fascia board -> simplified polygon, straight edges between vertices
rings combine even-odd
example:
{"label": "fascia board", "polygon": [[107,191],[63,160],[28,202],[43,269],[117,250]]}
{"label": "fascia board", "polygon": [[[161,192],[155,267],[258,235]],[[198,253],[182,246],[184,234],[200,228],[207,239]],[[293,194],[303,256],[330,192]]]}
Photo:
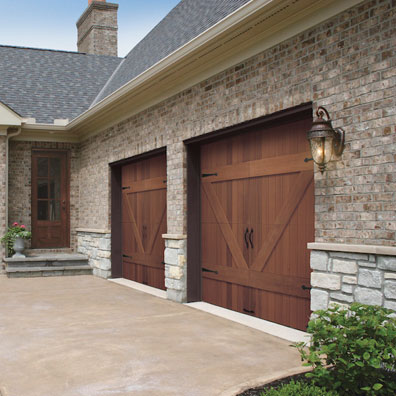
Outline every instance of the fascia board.
{"label": "fascia board", "polygon": [[69,127],[72,128],[92,116],[99,112],[105,107],[121,98],[126,94],[142,84],[179,60],[186,57],[190,53],[198,48],[202,47],[217,36],[230,29],[235,25],[241,23],[241,21],[256,13],[256,12],[264,7],[271,5],[276,5],[282,2],[282,0],[252,0],[201,34],[160,61],[155,64],[135,78],[130,81],[123,86],[88,110],[83,113],[70,122]]}

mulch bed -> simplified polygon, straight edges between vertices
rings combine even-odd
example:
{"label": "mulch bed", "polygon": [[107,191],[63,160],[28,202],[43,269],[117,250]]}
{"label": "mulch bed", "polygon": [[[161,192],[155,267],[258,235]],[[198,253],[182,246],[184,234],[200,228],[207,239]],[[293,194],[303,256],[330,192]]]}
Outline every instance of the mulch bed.
{"label": "mulch bed", "polygon": [[238,396],[260,396],[261,392],[268,390],[271,388],[277,388],[282,385],[289,383],[292,380],[296,381],[301,380],[306,381],[305,373],[301,373],[303,374],[299,374],[283,378],[264,385],[256,388],[247,390],[237,395]]}
{"label": "mulch bed", "polygon": [[[238,396],[260,396],[262,392],[271,388],[277,388],[284,384],[288,384],[291,380],[298,381],[304,381],[309,382],[310,380],[304,376],[306,373],[299,374],[283,378],[272,382],[259,387],[247,390],[237,395]],[[396,372],[388,372],[389,377],[389,381],[396,381]]]}

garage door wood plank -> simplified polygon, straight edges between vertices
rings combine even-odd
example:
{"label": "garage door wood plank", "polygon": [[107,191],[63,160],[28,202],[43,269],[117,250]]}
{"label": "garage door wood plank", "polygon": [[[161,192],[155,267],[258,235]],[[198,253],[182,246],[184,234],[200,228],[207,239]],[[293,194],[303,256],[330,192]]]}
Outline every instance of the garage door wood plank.
{"label": "garage door wood plank", "polygon": [[313,180],[312,172],[301,172],[293,186],[289,192],[287,200],[283,205],[272,226],[272,228],[267,237],[251,267],[252,270],[259,271],[263,271],[268,261],[268,260],[279,241],[293,214],[299,205],[306,191]]}
{"label": "garage door wood plank", "polygon": [[249,270],[238,269],[230,267],[211,265],[210,269],[218,272],[217,274],[209,272],[204,272],[202,277],[216,280],[251,287],[262,290],[304,298],[309,298],[310,294],[309,290],[303,290],[300,286],[309,284],[310,282],[309,278],[298,277],[265,273]]}
{"label": "garage door wood plank", "polygon": [[157,240],[158,233],[165,216],[166,210],[166,206],[164,206],[159,223],[157,223],[156,228],[152,233],[151,238],[148,245],[148,252],[146,253],[150,254],[152,253],[154,246],[156,238]]}
{"label": "garage door wood plank", "polygon": [[141,238],[139,230],[138,231],[136,220],[131,206],[128,198],[128,194],[129,193],[125,194],[125,200],[127,204],[128,213],[131,223],[133,231],[139,250],[143,253],[145,252],[144,249]]}
{"label": "garage door wood plank", "polygon": [[205,181],[216,182],[241,179],[274,175],[297,172],[310,171],[313,165],[308,162],[304,162],[304,159],[312,155],[308,152],[301,153],[291,154],[251,161],[243,162],[236,164],[219,167],[215,167],[212,169],[203,169],[201,174],[216,174],[211,176],[206,176]]}
{"label": "garage door wood plank", "polygon": [[129,184],[131,184],[128,188],[128,193],[135,193],[151,191],[157,190],[164,189],[164,186],[166,186],[166,177],[161,176],[155,178],[140,180],[142,181],[134,181]]}
{"label": "garage door wood plank", "polygon": [[230,251],[234,259],[236,265],[240,268],[248,268],[246,261],[241,251],[237,241],[229,223],[228,219],[219,200],[215,191],[211,183],[205,182],[201,182],[209,203],[217,220],[219,226]]}

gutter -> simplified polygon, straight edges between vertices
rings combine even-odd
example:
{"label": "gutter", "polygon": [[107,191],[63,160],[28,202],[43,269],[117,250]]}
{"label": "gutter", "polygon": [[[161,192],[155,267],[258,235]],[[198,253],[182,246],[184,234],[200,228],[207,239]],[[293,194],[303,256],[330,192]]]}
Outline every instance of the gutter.
{"label": "gutter", "polygon": [[174,63],[184,58],[189,54],[217,36],[231,28],[235,25],[240,23],[244,19],[252,15],[262,8],[271,4],[276,5],[282,2],[281,0],[251,0],[243,6],[232,13],[208,29],[167,56],[133,79],[71,121],[67,126],[68,129],[72,129],[81,123],[98,114],[106,107],[132,91],[136,88]]}

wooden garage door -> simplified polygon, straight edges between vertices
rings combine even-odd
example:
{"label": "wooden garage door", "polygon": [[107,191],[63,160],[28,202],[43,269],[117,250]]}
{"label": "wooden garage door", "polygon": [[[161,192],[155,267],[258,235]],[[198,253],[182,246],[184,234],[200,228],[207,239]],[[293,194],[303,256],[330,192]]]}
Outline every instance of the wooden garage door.
{"label": "wooden garage door", "polygon": [[202,145],[201,150],[201,233],[202,295],[204,301],[305,331],[310,313],[310,275],[309,254],[306,245],[314,239],[314,208],[313,163],[303,161],[311,156],[305,132],[311,127],[311,120],[307,119],[274,125]]}
{"label": "wooden garage door", "polygon": [[166,156],[163,154],[123,166],[122,172],[122,277],[161,289],[165,289],[163,256],[165,247],[162,234],[166,232]]}

